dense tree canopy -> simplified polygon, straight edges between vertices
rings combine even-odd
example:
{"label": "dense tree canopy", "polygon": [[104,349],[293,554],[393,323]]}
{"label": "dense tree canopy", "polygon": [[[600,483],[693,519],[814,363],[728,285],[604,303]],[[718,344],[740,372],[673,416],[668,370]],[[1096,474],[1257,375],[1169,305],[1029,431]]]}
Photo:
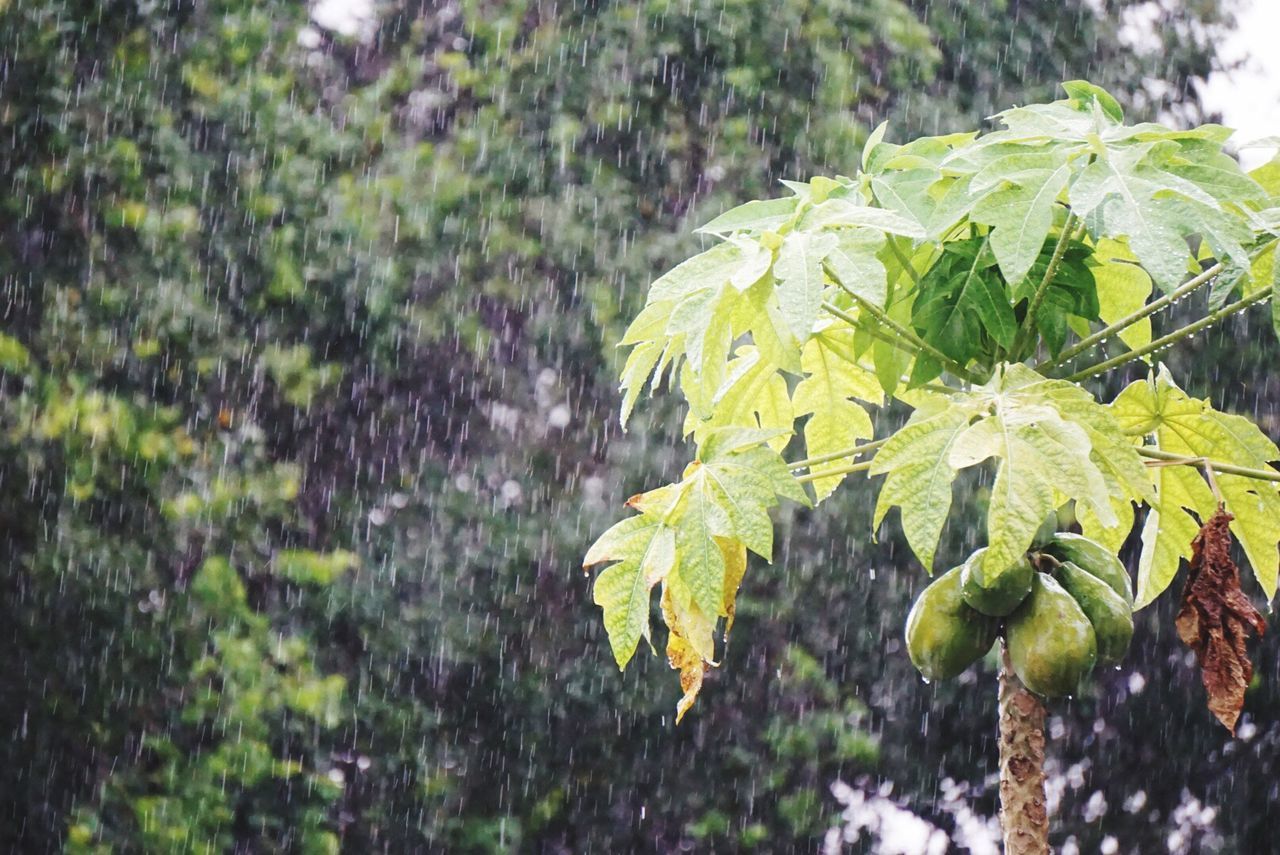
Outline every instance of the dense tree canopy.
{"label": "dense tree canopy", "polygon": [[[614,429],[616,345],[650,278],[693,248],[687,231],[745,197],[774,195],[777,179],[843,170],[884,117],[895,140],[977,123],[996,105],[1043,100],[1062,77],[1089,76],[1148,114],[1172,99],[1189,118],[1198,112],[1189,81],[1211,68],[1215,4],[1167,4],[1163,52],[1126,48],[1116,18],[1129,3],[1090,3],[720,2],[553,5],[503,1],[389,5],[369,42],[314,28],[297,4],[13,0],[0,6],[0,276],[2,643],[10,665],[0,673],[2,844],[21,849],[180,849],[200,842],[242,851],[447,848],[453,851],[670,849],[689,842],[731,849],[812,847],[839,809],[826,792],[835,777],[891,783],[914,810],[947,827],[956,820],[934,796],[946,777],[978,789],[991,708],[959,687],[922,687],[899,648],[900,618],[919,578],[896,569],[903,543],[868,544],[843,518],[871,511],[865,494],[846,495],[779,536],[780,570],[753,580],[737,611],[758,644],[732,652],[735,679],[699,717],[670,732],[672,693],[662,680],[608,674],[578,557],[622,501],[660,471],[675,478],[683,454]],[[1266,756],[1236,742],[1220,753],[1189,750],[1166,780],[1101,779],[1063,793],[1064,825],[1083,842],[1165,839],[1183,786],[1230,817],[1219,832],[1244,849],[1261,832],[1268,787],[1231,791],[1225,759],[1268,773]],[[1193,714],[1141,693],[1120,673],[1062,723],[1069,757],[1101,742],[1118,770],[1148,767],[1164,750],[1127,722],[1166,721],[1174,732]],[[1161,640],[1139,665],[1147,681],[1171,683],[1178,667]],[[1083,822],[1094,789],[1113,806],[1105,828]],[[1147,77],[1178,82],[1156,99],[1144,88]],[[932,694],[956,713],[927,716]],[[1138,788],[1149,807],[1120,810]],[[1258,703],[1280,708],[1269,681]]]}

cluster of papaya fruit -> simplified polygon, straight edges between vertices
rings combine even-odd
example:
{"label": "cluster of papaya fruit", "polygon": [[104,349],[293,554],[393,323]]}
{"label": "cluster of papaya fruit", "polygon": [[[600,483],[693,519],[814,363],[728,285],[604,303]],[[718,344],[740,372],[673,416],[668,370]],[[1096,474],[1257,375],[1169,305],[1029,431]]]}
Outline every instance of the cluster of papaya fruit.
{"label": "cluster of papaya fruit", "polygon": [[1071,696],[1096,665],[1116,665],[1125,654],[1133,635],[1132,607],[1133,595],[1129,576],[1121,562],[1103,546],[1080,535],[1054,531],[1046,525],[1028,553],[996,575],[982,561],[985,548],[977,550],[964,563],[940,576],[921,593],[907,617],[906,640],[911,661],[927,680],[943,680],[957,676],[988,651],[1003,633],[1013,670],[1028,689],[1045,697]]}

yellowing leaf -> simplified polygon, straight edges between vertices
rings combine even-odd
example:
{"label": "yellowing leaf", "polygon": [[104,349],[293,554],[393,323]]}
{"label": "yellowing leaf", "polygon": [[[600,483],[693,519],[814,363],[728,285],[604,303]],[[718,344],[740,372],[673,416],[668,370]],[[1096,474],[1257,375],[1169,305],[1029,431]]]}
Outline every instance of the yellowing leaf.
{"label": "yellowing leaf", "polygon": [[687,467],[680,481],[630,498],[626,505],[639,513],[612,526],[588,549],[583,566],[610,563],[597,577],[592,596],[601,609],[615,660],[621,669],[632,658],[641,638],[650,638],[649,614],[653,586],[663,583],[663,616],[672,633],[667,652],[681,673],[686,695],[680,714],[691,704],[700,684],[703,663],[714,664],[714,629],[719,618],[726,618],[726,638],[735,612],[737,593],[744,575],[747,549],[770,559],[774,537],[768,511],[782,496],[807,505],[809,499],[777,452],[765,445],[778,431],[736,427],[708,429],[699,446],[699,457]]}
{"label": "yellowing leaf", "polygon": [[958,470],[994,458],[998,464],[988,512],[988,550],[983,554],[990,574],[998,575],[1028,548],[1042,520],[1063,501],[1072,498],[1095,515],[1106,527],[1117,527],[1130,498],[1143,498],[1149,491],[1139,458],[1128,444],[1119,423],[1081,389],[1064,381],[1046,379],[1022,365],[1005,366],[989,383],[970,392],[926,398],[907,424],[878,451],[871,468],[872,474],[888,473],[877,502],[874,521],[877,527],[890,506],[899,506],[908,543],[927,568],[931,569],[938,538],[950,508],[952,483]]}
{"label": "yellowing leaf", "polygon": [[642,515],[624,519],[605,532],[589,550],[584,560],[584,568],[606,561],[615,562],[598,575],[593,590],[593,601],[602,608],[605,627],[618,667],[623,668],[633,655],[641,637],[649,638],[650,592],[653,586],[670,572],[675,560],[675,542],[673,530],[657,519]]}
{"label": "yellowing leaf", "polygon": [[725,380],[712,402],[711,415],[703,420],[690,408],[684,427],[685,434],[692,433],[698,441],[711,430],[722,427],[744,427],[776,430],[779,434],[768,442],[773,449],[780,452],[788,443],[794,424],[794,412],[786,381],[777,368],[762,357],[758,349],[750,345],[742,345],[728,366]]}
{"label": "yellowing leaf", "polygon": [[[1277,251],[1280,246],[1280,238],[1271,241],[1263,250],[1256,255],[1250,270],[1250,274],[1245,283],[1244,292],[1246,296],[1268,286],[1273,286],[1280,278],[1280,265],[1276,264]],[[1272,299],[1272,307],[1280,305],[1280,301]]]}
{"label": "yellowing leaf", "polygon": [[[703,446],[700,460],[692,464],[685,480],[690,486],[690,492],[703,489],[715,510],[707,517],[716,524],[708,529],[712,535],[732,537],[763,558],[770,561],[772,548],[772,525],[767,510],[775,505],[779,496],[808,505],[808,498],[777,453],[766,447],[757,446],[737,449],[714,447],[715,434]],[[709,598],[703,608],[712,609]]]}
{"label": "yellowing leaf", "polygon": [[1022,394],[1043,397],[1064,417],[1085,430],[1091,445],[1089,460],[1098,469],[1106,486],[1107,503],[1095,508],[1096,498],[1083,497],[1075,510],[1087,535],[1117,551],[1133,527],[1133,503],[1150,501],[1153,495],[1147,472],[1129,437],[1110,409],[1101,405],[1081,387],[1065,381],[1045,379],[1022,366],[1011,366],[1006,377],[1006,388],[1019,390]]}
{"label": "yellowing leaf", "polygon": [[1256,168],[1248,173],[1249,177],[1258,183],[1271,198],[1280,198],[1280,156],[1279,154],[1266,163]]}
{"label": "yellowing leaf", "polygon": [[670,666],[680,672],[680,683],[683,694],[677,705],[677,724],[691,707],[697,697],[707,668],[716,666],[714,655],[714,632],[717,616],[726,616],[725,640],[733,623],[737,591],[745,570],[746,556],[742,545],[730,539],[716,538],[725,569],[725,600],[721,607],[711,614],[702,610],[681,578],[675,575],[665,582],[661,603],[664,619],[669,629],[667,653]]}
{"label": "yellowing leaf", "polygon": [[721,385],[726,372],[728,355],[732,340],[731,308],[738,296],[731,286],[725,285],[717,289],[698,291],[673,307],[665,332],[671,341],[683,342],[686,361],[681,373],[681,388],[691,407],[701,413],[709,412],[712,398]]}
{"label": "yellowing leaf", "polygon": [[663,341],[643,342],[632,349],[624,365],[620,387],[624,395],[620,413],[620,425],[625,428],[640,393],[651,376],[666,345]]}
{"label": "yellowing leaf", "polygon": [[747,560],[746,549],[742,544],[729,540],[722,539],[718,541],[724,555],[726,568],[725,579],[725,595],[722,615],[726,618],[723,637],[727,643],[735,619],[737,595],[745,574]]}
{"label": "yellowing leaf", "polygon": [[774,275],[777,280],[777,295],[781,312],[795,337],[802,342],[808,338],[820,311],[823,287],[822,259],[837,245],[834,235],[796,231],[786,235],[774,265]]}
{"label": "yellowing leaf", "polygon": [[[1090,263],[1097,290],[1100,321],[1108,325],[1135,312],[1145,304],[1153,289],[1151,277],[1137,264],[1136,259],[1121,242],[1103,238],[1098,243]],[[1117,336],[1130,348],[1136,349],[1151,342],[1151,322],[1148,317],[1122,330]]]}
{"label": "yellowing leaf", "polygon": [[[1269,470],[1271,461],[1280,459],[1280,449],[1246,418],[1214,410],[1206,400],[1192,398],[1176,386],[1163,366],[1154,379],[1132,383],[1110,405],[1121,423],[1133,437],[1149,436],[1156,448],[1191,459],[1206,458],[1249,468]],[[1145,606],[1165,589],[1176,573],[1181,559],[1191,557],[1191,542],[1201,523],[1213,515],[1217,503],[1199,468],[1183,465],[1153,467],[1151,475],[1156,495],[1143,530],[1143,549],[1139,560],[1137,607]],[[1280,494],[1275,483],[1217,472],[1215,476],[1227,511],[1235,517],[1230,528],[1242,545],[1257,579],[1269,599],[1275,596],[1280,558]]]}
{"label": "yellowing leaf", "polygon": [[742,267],[750,260],[744,253],[740,245],[728,241],[717,244],[708,250],[681,263],[651,284],[647,303],[676,302],[700,290],[715,289],[727,283],[736,275],[740,275]]}
{"label": "yellowing leaf", "polygon": [[[677,507],[675,523],[675,544],[679,556],[676,572],[689,589],[694,603],[704,612],[715,615],[721,607],[724,597],[725,564],[723,556],[715,540],[716,535],[732,537],[734,527],[727,510],[720,503],[724,493],[708,476],[703,467],[698,467],[691,478],[687,478],[684,496]],[[757,519],[751,517],[747,524],[758,532]],[[768,522],[767,511],[748,506],[747,512],[759,510]]]}
{"label": "yellowing leaf", "polygon": [[1152,479],[1156,492],[1155,501],[1150,505],[1141,535],[1142,548],[1139,559],[1135,610],[1148,605],[1167,587],[1175,576],[1182,558],[1190,558],[1192,542],[1200,528],[1194,514],[1208,519],[1217,504],[1198,470],[1184,466],[1164,466],[1152,468]]}
{"label": "yellowing leaf", "polygon": [[687,711],[691,708],[699,693],[706,670],[713,662],[710,654],[706,652],[705,645],[714,644],[709,636],[715,620],[709,621],[695,609],[682,608],[668,585],[664,590],[661,602],[665,621],[669,628],[667,655],[670,667],[678,671],[682,695],[677,704],[676,723],[680,722]]}
{"label": "yellowing leaf", "polygon": [[732,311],[733,328],[736,335],[750,334],[753,343],[766,361],[782,370],[795,373],[799,372],[800,341],[792,331],[781,306],[775,284],[771,276],[766,276],[742,294],[742,298],[735,302]]}
{"label": "yellowing leaf", "polygon": [[874,230],[861,228],[841,229],[836,235],[836,245],[824,256],[823,263],[828,274],[846,289],[876,306],[883,306],[886,300],[887,272],[878,255],[885,242],[884,234]]}

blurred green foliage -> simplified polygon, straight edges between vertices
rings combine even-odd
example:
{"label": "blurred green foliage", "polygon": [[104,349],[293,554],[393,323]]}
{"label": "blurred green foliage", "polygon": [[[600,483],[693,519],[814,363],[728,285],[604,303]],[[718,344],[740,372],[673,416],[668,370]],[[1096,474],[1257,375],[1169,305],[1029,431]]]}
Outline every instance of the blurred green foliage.
{"label": "blurred green foliage", "polygon": [[[1165,102],[1141,97],[1144,79],[1188,80],[1211,67],[1214,4],[1167,4],[1164,54],[1133,51],[1090,3],[709,0],[552,4],[505,0],[388,4],[368,42],[310,27],[300,3],[13,0],[0,4],[0,485],[0,729],[0,846],[25,851],[664,851],[676,848],[777,851],[812,848],[837,811],[825,789],[837,776],[886,775],[923,815],[942,775],[981,782],[991,752],[989,694],[921,687],[897,645],[901,619],[919,574],[894,545],[849,542],[840,518],[871,511],[857,491],[789,529],[777,572],[752,574],[737,627],[759,641],[726,656],[733,683],[711,680],[698,716],[671,732],[672,691],[657,657],[625,677],[611,673],[577,557],[621,498],[672,473],[681,455],[653,429],[618,435],[612,347],[654,271],[687,254],[689,224],[811,171],[848,171],[870,127],[889,116],[892,139],[976,122],[995,106],[1044,99],[1062,77],[1091,77],[1147,112]],[[930,693],[960,700],[929,720]]]}

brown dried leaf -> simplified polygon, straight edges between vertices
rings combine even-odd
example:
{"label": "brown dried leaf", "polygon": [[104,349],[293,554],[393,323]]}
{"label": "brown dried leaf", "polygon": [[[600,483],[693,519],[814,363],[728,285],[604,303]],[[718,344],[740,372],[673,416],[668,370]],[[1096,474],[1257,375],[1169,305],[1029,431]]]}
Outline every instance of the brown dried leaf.
{"label": "brown dried leaf", "polygon": [[1181,640],[1195,652],[1202,671],[1202,681],[1208,693],[1208,708],[1232,734],[1244,703],[1245,691],[1252,677],[1253,667],[1245,648],[1251,628],[1260,636],[1266,632],[1265,620],[1241,590],[1239,572],[1230,555],[1231,538],[1229,526],[1233,516],[1221,508],[1203,526],[1192,544],[1193,552],[1189,575],[1182,594],[1182,604],[1176,619],[1177,632]]}

